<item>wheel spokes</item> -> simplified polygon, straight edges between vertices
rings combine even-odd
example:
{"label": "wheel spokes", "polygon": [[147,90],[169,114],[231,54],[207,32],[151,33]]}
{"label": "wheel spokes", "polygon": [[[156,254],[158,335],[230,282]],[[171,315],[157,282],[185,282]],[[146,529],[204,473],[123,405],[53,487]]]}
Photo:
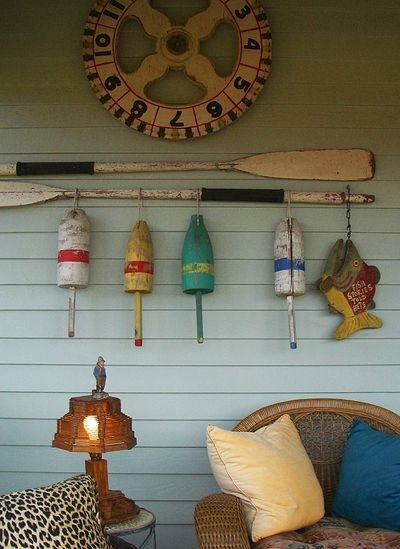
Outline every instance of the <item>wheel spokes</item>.
{"label": "wheel spokes", "polygon": [[206,38],[211,35],[213,31],[220,22],[224,20],[229,19],[227,10],[219,0],[210,0],[210,4],[207,9],[189,18],[184,28],[193,36],[199,40]]}
{"label": "wheel spokes", "polygon": [[205,99],[207,99],[216,95],[225,87],[226,79],[221,77],[216,73],[215,69],[210,60],[201,54],[194,54],[185,64],[185,69],[186,75],[200,85],[207,91]]}
{"label": "wheel spokes", "polygon": [[144,59],[143,59],[137,71],[130,73],[125,73],[124,77],[129,87],[135,90],[136,93],[141,96],[145,96],[145,87],[150,83],[165,75],[165,74],[169,68],[169,63],[163,56],[158,53],[147,55]]}
{"label": "wheel spokes", "polygon": [[126,17],[135,17],[141,24],[146,34],[154,38],[159,38],[165,34],[171,27],[171,23],[168,17],[164,14],[155,9],[150,5],[148,0],[138,0],[129,7],[126,13]]}

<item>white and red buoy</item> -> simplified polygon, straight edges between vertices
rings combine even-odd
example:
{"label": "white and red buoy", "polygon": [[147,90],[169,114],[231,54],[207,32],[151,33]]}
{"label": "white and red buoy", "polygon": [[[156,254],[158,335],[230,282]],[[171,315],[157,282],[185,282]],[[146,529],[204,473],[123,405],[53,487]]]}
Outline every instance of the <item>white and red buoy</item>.
{"label": "white and red buoy", "polygon": [[57,276],[57,286],[64,288],[69,289],[68,337],[74,337],[75,333],[75,304],[76,290],[87,287],[89,280],[90,236],[90,221],[83,209],[77,208],[73,208],[65,213],[60,223],[58,231],[58,253]]}
{"label": "white and red buoy", "polygon": [[293,300],[293,296],[303,295],[305,291],[304,243],[303,236],[299,223],[295,218],[288,217],[281,220],[278,225],[275,232],[274,253],[275,287],[275,293],[279,296],[287,296],[288,317],[289,327],[290,348],[296,350],[297,346]]}

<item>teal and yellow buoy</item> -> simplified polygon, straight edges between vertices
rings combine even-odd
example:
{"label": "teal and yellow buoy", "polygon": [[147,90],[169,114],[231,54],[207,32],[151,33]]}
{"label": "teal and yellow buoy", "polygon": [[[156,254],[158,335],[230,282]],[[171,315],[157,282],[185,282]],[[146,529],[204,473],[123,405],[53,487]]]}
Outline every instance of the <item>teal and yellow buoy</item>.
{"label": "teal and yellow buoy", "polygon": [[207,231],[204,222],[203,216],[199,214],[193,214],[191,218],[190,224],[185,237],[182,253],[182,288],[184,293],[191,294],[196,296],[196,307],[197,339],[198,343],[203,343],[202,299],[202,295],[213,292],[214,288],[214,265],[212,245]]}

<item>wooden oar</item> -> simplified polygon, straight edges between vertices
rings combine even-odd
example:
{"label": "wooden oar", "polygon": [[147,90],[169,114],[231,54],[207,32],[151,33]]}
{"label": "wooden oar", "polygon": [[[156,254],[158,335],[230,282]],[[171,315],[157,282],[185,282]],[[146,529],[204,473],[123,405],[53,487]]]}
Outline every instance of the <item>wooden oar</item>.
{"label": "wooden oar", "polygon": [[12,207],[42,203],[53,200],[68,199],[73,199],[78,191],[80,198],[99,198],[138,199],[140,192],[143,199],[167,200],[195,200],[199,198],[203,201],[254,202],[284,203],[289,201],[293,203],[326,204],[338,205],[346,203],[349,198],[351,203],[372,203],[375,199],[374,195],[368,194],[352,194],[348,197],[347,192],[286,191],[282,189],[235,189],[213,188],[191,189],[103,189],[73,190],[53,187],[37,183],[18,181],[0,180],[0,207]]}
{"label": "wooden oar", "polygon": [[206,170],[234,170],[268,178],[345,181],[364,180],[371,179],[374,174],[374,157],[371,151],[363,149],[334,149],[270,152],[258,154],[231,161],[219,162],[125,162],[120,163],[106,162],[22,162],[0,165],[0,176],[17,176],[72,174],[102,174],[144,172]]}

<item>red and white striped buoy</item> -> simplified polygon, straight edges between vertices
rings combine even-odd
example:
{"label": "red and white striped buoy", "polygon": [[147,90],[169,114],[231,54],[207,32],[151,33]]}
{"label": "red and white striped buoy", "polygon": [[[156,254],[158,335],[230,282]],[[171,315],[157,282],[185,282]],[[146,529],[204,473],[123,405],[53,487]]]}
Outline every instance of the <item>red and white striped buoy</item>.
{"label": "red and white striped buoy", "polygon": [[75,303],[76,289],[88,287],[89,279],[90,234],[90,221],[83,209],[77,208],[73,208],[65,213],[60,223],[58,231],[58,253],[57,276],[57,283],[59,287],[70,289],[69,296],[68,336],[72,338],[75,334]]}
{"label": "red and white striped buoy", "polygon": [[304,245],[303,236],[300,226],[296,219],[291,217],[288,217],[281,220],[278,225],[275,232],[274,253],[275,287],[275,294],[281,296],[287,296],[288,316],[289,326],[290,348],[295,349],[297,346],[293,300],[293,296],[303,295],[305,291]]}

